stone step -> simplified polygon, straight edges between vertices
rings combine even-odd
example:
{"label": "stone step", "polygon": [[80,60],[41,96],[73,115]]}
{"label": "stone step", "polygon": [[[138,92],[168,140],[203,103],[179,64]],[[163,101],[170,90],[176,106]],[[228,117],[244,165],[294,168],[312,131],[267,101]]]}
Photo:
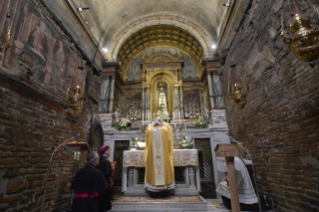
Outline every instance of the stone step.
{"label": "stone step", "polygon": [[113,208],[111,211],[131,212],[134,211],[188,211],[207,211],[207,203],[202,197],[198,195],[192,196],[172,196],[165,198],[158,198],[154,199],[149,197],[134,197],[124,196],[118,199],[117,201],[113,202]]}

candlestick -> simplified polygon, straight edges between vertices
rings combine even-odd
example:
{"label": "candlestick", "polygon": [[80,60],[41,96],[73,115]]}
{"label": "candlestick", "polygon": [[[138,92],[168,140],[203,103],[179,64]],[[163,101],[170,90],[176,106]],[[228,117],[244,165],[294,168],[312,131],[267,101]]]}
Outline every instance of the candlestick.
{"label": "candlestick", "polygon": [[144,124],[144,110],[142,113],[142,127]]}

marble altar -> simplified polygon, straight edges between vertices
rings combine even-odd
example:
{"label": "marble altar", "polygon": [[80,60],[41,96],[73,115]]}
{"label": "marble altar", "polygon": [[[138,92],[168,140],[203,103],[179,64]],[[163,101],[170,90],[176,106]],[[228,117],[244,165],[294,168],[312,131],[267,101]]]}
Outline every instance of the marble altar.
{"label": "marble altar", "polygon": [[[188,172],[185,175],[186,180],[185,184],[176,184],[175,189],[175,194],[193,195],[198,193],[201,189],[200,188],[200,181],[198,161],[198,154],[197,149],[173,149],[174,159],[174,167],[185,167],[185,172]],[[124,151],[123,156],[123,166],[122,191],[126,195],[143,196],[147,195],[146,190],[144,188],[144,184],[137,184],[136,174],[133,172],[137,172],[136,168],[145,167],[145,158],[144,156],[145,150],[132,150],[128,151]],[[128,168],[133,168],[129,171]]]}

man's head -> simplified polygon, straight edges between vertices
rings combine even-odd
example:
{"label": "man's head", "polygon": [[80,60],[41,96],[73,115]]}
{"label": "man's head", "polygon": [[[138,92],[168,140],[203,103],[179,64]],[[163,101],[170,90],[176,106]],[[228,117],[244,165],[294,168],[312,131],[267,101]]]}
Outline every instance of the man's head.
{"label": "man's head", "polygon": [[101,146],[100,151],[100,155],[102,156],[109,157],[110,155],[110,150],[111,150],[109,146],[103,146],[105,145]]}
{"label": "man's head", "polygon": [[98,156],[97,152],[93,151],[93,152],[88,153],[87,160],[87,164],[92,164],[93,166],[97,166],[99,163],[99,154]]}

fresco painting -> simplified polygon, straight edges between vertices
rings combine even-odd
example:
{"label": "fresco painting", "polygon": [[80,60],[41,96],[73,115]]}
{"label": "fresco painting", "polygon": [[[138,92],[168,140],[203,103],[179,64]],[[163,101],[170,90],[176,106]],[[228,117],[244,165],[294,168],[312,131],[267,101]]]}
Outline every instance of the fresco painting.
{"label": "fresco painting", "polygon": [[[11,24],[11,42],[12,46],[5,52],[0,60],[0,68],[12,75],[19,75],[19,56],[23,53],[31,54],[34,58],[37,64],[41,64],[44,68],[39,68],[37,74],[37,78],[40,83],[53,85],[67,87],[71,84],[73,86],[79,85],[84,90],[85,75],[85,71],[79,69],[83,62],[82,58],[73,51],[68,43],[64,41],[62,37],[41,14],[30,0],[17,0],[12,2],[11,9],[12,13]],[[2,2],[0,4],[0,15],[3,16],[6,12],[6,4]],[[3,24],[3,20],[0,20],[0,30]]]}

